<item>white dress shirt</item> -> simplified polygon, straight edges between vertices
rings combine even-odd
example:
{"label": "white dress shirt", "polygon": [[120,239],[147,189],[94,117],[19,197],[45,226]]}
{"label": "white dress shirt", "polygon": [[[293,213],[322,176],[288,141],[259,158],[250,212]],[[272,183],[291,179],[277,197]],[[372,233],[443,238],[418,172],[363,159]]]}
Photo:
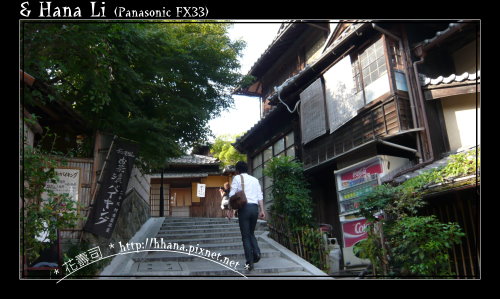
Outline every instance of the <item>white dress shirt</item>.
{"label": "white dress shirt", "polygon": [[[259,181],[255,177],[251,176],[246,173],[242,174],[244,182],[244,190],[248,203],[253,204],[258,204],[258,201],[263,201],[263,195],[261,187]],[[241,180],[240,175],[236,175],[232,181],[229,197],[233,196],[237,192],[242,190]]]}

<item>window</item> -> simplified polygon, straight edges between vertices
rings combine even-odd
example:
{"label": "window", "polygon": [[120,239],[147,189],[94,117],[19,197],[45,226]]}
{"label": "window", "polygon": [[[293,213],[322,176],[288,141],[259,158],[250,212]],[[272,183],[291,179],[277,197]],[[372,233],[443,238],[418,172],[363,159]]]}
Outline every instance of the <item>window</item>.
{"label": "window", "polygon": [[355,89],[356,93],[363,93],[365,104],[367,104],[386,92],[390,90],[389,81],[387,74],[387,69],[386,60],[384,52],[384,39],[381,38],[367,48],[352,57],[352,61],[353,79],[355,83]]}
{"label": "window", "polygon": [[394,78],[396,82],[396,89],[408,92],[408,89],[406,81],[403,63],[401,53],[399,48],[399,44],[394,40],[388,39],[388,50],[390,62],[393,73]]}
{"label": "window", "polygon": [[270,204],[272,202],[270,197],[272,184],[273,184],[272,179],[269,177],[264,176],[263,172],[267,165],[270,159],[277,156],[286,156],[295,157],[294,134],[292,130],[289,133],[282,137],[277,140],[261,152],[254,156],[251,163],[252,169],[252,173],[259,181],[263,190],[264,200],[266,204]]}
{"label": "window", "polygon": [[273,155],[272,152],[272,146],[268,147],[268,148],[264,150],[263,155],[263,162],[265,162],[271,159]]}
{"label": "window", "polygon": [[389,41],[388,39],[388,47],[391,64],[393,68],[398,70],[403,71],[403,66],[402,57],[400,52],[398,43],[395,41],[390,39]]}

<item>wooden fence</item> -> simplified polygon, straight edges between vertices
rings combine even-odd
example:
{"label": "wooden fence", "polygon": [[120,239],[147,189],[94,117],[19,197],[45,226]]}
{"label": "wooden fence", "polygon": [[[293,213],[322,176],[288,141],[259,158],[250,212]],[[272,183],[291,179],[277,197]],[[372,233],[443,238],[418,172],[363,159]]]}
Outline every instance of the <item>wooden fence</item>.
{"label": "wooden fence", "polygon": [[295,232],[292,232],[285,216],[272,213],[269,213],[270,219],[268,226],[270,232],[269,236],[276,241],[304,259],[321,269],[325,270],[327,267],[327,256],[328,254],[319,228],[315,228],[305,227]]}

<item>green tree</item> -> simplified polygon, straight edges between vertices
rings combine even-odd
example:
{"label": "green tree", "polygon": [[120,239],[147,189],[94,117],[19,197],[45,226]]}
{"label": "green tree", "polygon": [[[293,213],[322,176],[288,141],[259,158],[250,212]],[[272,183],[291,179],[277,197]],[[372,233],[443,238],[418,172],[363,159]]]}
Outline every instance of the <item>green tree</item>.
{"label": "green tree", "polygon": [[247,159],[246,155],[242,154],[235,149],[232,145],[235,141],[241,134],[233,136],[227,135],[218,136],[211,147],[210,152],[213,156],[221,161],[223,166],[232,165],[236,164],[239,161],[246,161]]}
{"label": "green tree", "polygon": [[273,204],[271,208],[271,212],[281,215],[286,216],[292,231],[298,230],[304,227],[311,227],[313,220],[312,216],[313,210],[313,205],[308,184],[304,176],[303,171],[302,164],[296,161],[292,161],[292,157],[282,156],[271,158],[264,170],[264,175],[272,178],[273,183],[271,195],[272,193]]}
{"label": "green tree", "polygon": [[[53,91],[45,101],[57,99],[67,102],[88,121],[92,128],[108,132],[138,142],[141,146],[140,153],[141,161],[151,167],[162,166],[166,158],[182,154],[194,142],[206,139],[210,131],[207,126],[210,119],[234,104],[229,92],[241,82],[238,59],[245,42],[230,40],[227,33],[230,24],[224,22],[202,23],[194,21],[180,23],[169,21],[158,23],[147,22],[125,23],[110,21],[95,23],[65,22],[26,22],[22,23],[22,67],[25,71],[48,84]],[[41,96],[39,92],[26,90],[25,103],[29,104],[32,98]]]}
{"label": "green tree", "polygon": [[[77,214],[79,206],[67,193],[58,194],[48,188],[45,184],[50,183],[56,184],[60,180],[56,173],[55,169],[65,165],[65,159],[56,159],[55,156],[62,157],[61,153],[50,150],[45,150],[38,146],[34,147],[27,144],[25,139],[23,146],[21,180],[23,183],[22,195],[23,201],[23,208],[20,212],[23,233],[21,234],[22,242],[21,252],[27,257],[29,262],[35,261],[39,256],[41,251],[57,239],[57,232],[62,229],[74,228],[82,217]],[[47,138],[52,139],[54,144],[57,135],[52,134],[47,127],[43,139]],[[25,122],[30,123],[35,123],[35,118],[25,118]]]}

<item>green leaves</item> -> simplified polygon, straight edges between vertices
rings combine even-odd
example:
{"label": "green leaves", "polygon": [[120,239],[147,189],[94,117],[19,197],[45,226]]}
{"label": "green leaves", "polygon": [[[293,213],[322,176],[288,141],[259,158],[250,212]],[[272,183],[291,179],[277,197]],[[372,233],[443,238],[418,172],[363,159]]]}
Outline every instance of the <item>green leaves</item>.
{"label": "green leaves", "polygon": [[[56,240],[58,230],[74,227],[81,218],[77,213],[78,205],[68,194],[57,194],[50,190],[46,189],[46,182],[57,183],[59,179],[56,174],[55,169],[65,163],[54,159],[54,152],[42,150],[40,146],[34,147],[25,144],[22,159],[23,203],[23,208],[20,216],[23,224],[22,242],[23,250],[29,261],[34,261],[38,257],[40,253],[49,243],[38,240],[37,237],[42,231],[47,233],[46,241],[50,242]],[[26,119],[27,122],[33,122],[35,119]],[[41,199],[44,192],[46,195],[45,199]]]}
{"label": "green leaves", "polygon": [[223,136],[219,136],[215,139],[214,144],[210,147],[210,152],[214,157],[218,159],[222,162],[222,166],[235,165],[239,161],[246,161],[247,158],[245,154],[239,153],[231,144],[235,142],[239,135],[234,136],[224,135]]}
{"label": "green leaves", "polygon": [[[468,152],[452,155],[446,165],[436,169],[426,171],[419,175],[406,181],[402,184],[394,187],[386,184],[378,186],[369,194],[364,197],[360,204],[360,213],[372,223],[368,226],[368,239],[356,244],[354,249],[361,257],[370,259],[376,271],[390,272],[399,275],[416,275],[429,276],[452,275],[452,272],[448,265],[448,252],[455,244],[459,244],[465,235],[457,223],[440,223],[435,216],[418,216],[419,209],[425,204],[422,198],[428,186],[454,178],[475,173],[479,164],[478,153],[479,149]],[[385,216],[383,220],[376,219],[373,215],[382,210]],[[378,233],[383,226],[384,234]]]}
{"label": "green leaves", "polygon": [[283,156],[279,157],[275,157],[269,161],[264,171],[264,175],[272,178],[273,183],[272,188],[272,196],[273,200],[272,211],[275,213],[286,216],[292,231],[299,229],[304,226],[309,227],[312,222],[312,201],[310,195],[310,191],[308,188],[308,184],[303,174],[302,165],[296,161],[292,161],[292,157]]}
{"label": "green leaves", "polygon": [[[84,23],[23,23],[22,39],[24,70],[39,79],[50,84],[57,100],[68,101],[88,121],[91,127],[137,141],[141,144],[140,159],[151,167],[161,166],[166,158],[179,154],[188,148],[190,144],[206,140],[209,133],[207,125],[212,116],[231,106],[233,101],[229,92],[241,82],[238,59],[244,44],[240,41],[230,41],[227,32],[229,24],[220,22],[209,23],[189,22],[148,22],[124,23],[114,22]],[[27,92],[26,98],[31,98],[31,94]],[[139,134],[136,125],[143,131]]]}
{"label": "green leaves", "polygon": [[444,224],[439,222],[434,215],[425,217],[408,217],[396,222],[388,232],[388,236],[393,240],[392,245],[392,254],[395,263],[399,263],[402,271],[408,271],[415,275],[431,276],[446,275],[452,274],[448,266],[448,256],[447,252],[455,244],[459,244],[465,235],[461,230],[458,224],[452,223]]}

